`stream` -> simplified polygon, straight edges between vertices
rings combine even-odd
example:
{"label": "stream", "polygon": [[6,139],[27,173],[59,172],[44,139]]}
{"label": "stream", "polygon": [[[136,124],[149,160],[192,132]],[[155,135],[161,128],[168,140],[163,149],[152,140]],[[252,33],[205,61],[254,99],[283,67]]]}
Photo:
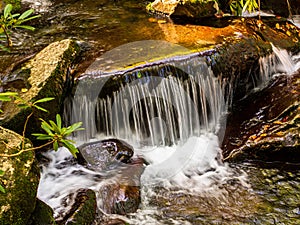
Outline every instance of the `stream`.
{"label": "stream", "polygon": [[[143,158],[147,164],[139,180],[134,181],[141,191],[141,203],[137,212],[124,215],[103,213],[111,218],[118,218],[130,224],[142,225],[189,224],[300,224],[300,178],[299,165],[288,163],[249,162],[235,163],[223,163],[221,155],[220,142],[222,141],[227,112],[232,96],[225,93],[224,85],[205,62],[204,57],[195,54],[189,49],[203,51],[223,40],[223,36],[234,37],[241,34],[221,20],[215,22],[214,27],[208,27],[209,21],[205,21],[200,25],[180,25],[169,24],[162,18],[155,18],[145,12],[145,4],[138,1],[125,1],[93,0],[77,1],[73,0],[37,1],[26,0],[44,17],[40,22],[34,22],[37,29],[34,35],[24,32],[12,36],[15,46],[9,54],[0,53],[0,75],[3,76],[13,70],[24,57],[30,58],[49,43],[71,37],[80,42],[87,52],[83,56],[76,75],[80,76],[74,99],[65,104],[64,119],[69,122],[83,121],[86,130],[74,137],[77,146],[90,142],[111,138],[120,138],[134,147],[134,158]],[[70,153],[61,147],[58,152],[51,151],[44,153],[40,164],[42,173],[37,197],[47,203],[54,211],[54,218],[61,220],[74,202],[74,193],[79,189],[88,188],[96,192],[98,210],[103,212],[102,188],[111,183],[120,183],[120,169],[104,170],[87,167],[74,162]],[[270,81],[273,76],[288,76],[300,69],[299,55],[293,56],[288,52],[273,46],[274,54],[260,59],[260,78],[255,90],[259,90]],[[112,75],[119,75],[118,70],[125,78],[125,82],[109,94],[100,92],[108,82],[106,78]],[[155,55],[155,48],[163,49],[167,42],[171,43],[171,51],[180,52],[180,56],[162,57]],[[120,72],[120,62],[113,57],[114,50],[134,60],[125,64],[126,69]],[[144,53],[139,54],[139,47],[153,49],[144,61],[148,67],[139,66],[137,61]],[[200,34],[196,39],[188,35],[188,28]],[[102,224],[96,218],[93,225]],[[295,17],[295,24],[299,23],[299,16]],[[158,61],[147,61],[153,57]],[[176,37],[174,30],[181,33]],[[135,51],[130,56],[129,50]],[[106,67],[99,62],[107,63]]]}

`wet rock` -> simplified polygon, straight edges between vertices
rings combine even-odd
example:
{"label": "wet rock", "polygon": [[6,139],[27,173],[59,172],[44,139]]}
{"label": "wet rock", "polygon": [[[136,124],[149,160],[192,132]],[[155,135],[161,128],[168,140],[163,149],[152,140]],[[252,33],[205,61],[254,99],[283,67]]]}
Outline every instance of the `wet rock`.
{"label": "wet rock", "polygon": [[102,204],[101,208],[105,213],[127,215],[125,214],[136,212],[139,206],[141,200],[140,193],[140,177],[144,169],[143,163],[145,162],[141,159],[135,159],[135,160],[122,169],[119,173],[118,180],[115,179],[110,183],[102,187],[99,191],[100,198],[102,199]]}
{"label": "wet rock", "polygon": [[175,0],[177,1],[169,0],[155,0],[154,2],[150,3],[147,7],[148,11],[156,13],[161,13],[169,16],[190,17],[194,18],[209,17],[213,16],[217,12],[215,8],[214,7],[215,2],[210,0],[197,2],[199,1],[181,0]]}
{"label": "wet rock", "polygon": [[80,164],[87,165],[98,170],[108,169],[109,166],[115,165],[119,163],[128,163],[133,155],[134,154],[133,147],[124,141],[117,139],[108,139],[84,144],[78,147],[80,152],[78,155],[78,160]]}
{"label": "wet rock", "polygon": [[38,199],[37,199],[35,208],[30,220],[31,222],[28,224],[33,225],[44,225],[49,224],[54,225],[56,224],[53,217],[53,212],[52,208],[42,201]]}
{"label": "wet rock", "polygon": [[60,221],[55,221],[59,224],[72,225],[79,225],[92,224],[96,217],[97,205],[96,196],[94,191],[87,189],[79,189],[77,193],[75,199],[75,201],[69,211],[65,214],[64,218]]}
{"label": "wet rock", "polygon": [[300,2],[299,0],[295,0],[281,1],[279,2],[275,0],[263,0],[261,3],[261,9],[264,10],[271,10],[273,11],[275,15],[279,15],[286,18],[290,16],[290,14],[295,15],[296,15],[300,14]]}
{"label": "wet rock", "polygon": [[[3,91],[12,91],[19,92],[20,97],[26,101],[30,102],[47,97],[54,97],[55,99],[49,102],[46,102],[39,105],[51,111],[49,113],[35,112],[28,125],[27,134],[39,131],[39,126],[40,122],[38,118],[43,118],[46,120],[49,118],[54,119],[56,114],[60,112],[61,106],[63,101],[64,87],[65,82],[69,73],[69,69],[79,52],[79,49],[76,43],[71,40],[68,39],[57,42],[51,44],[40,52],[20,69],[17,74],[9,76],[12,80],[8,82]],[[1,116],[0,125],[9,129],[16,131],[17,133],[21,133],[27,116],[30,114],[31,110],[28,108],[24,109],[19,107],[13,102],[8,102],[3,104],[2,108],[4,112]],[[23,91],[19,89],[23,87]]]}
{"label": "wet rock", "polygon": [[[37,189],[40,175],[35,155],[33,151],[28,151],[14,157],[4,157],[1,155],[0,160],[0,170],[4,171],[4,175],[0,177],[0,182],[5,189],[5,193],[0,193],[0,224],[5,225],[9,225],[13,224],[18,225],[28,224],[31,213],[35,210]],[[22,141],[22,137],[14,132],[10,130],[0,127],[0,154],[10,154],[18,152]],[[29,148],[33,146],[26,140],[25,146]]]}
{"label": "wet rock", "polygon": [[299,122],[300,114],[300,104],[299,100],[300,86],[300,73],[298,72],[292,75],[283,75],[273,78],[268,86],[262,90],[252,94],[236,103],[231,114],[228,117],[225,137],[223,143],[223,153],[225,160],[252,160],[257,159],[267,161],[271,161],[275,160],[282,161],[299,162],[300,136],[300,126]]}
{"label": "wet rock", "polygon": [[217,48],[215,53],[209,57],[209,62],[215,74],[219,74],[228,86],[224,89],[227,91],[226,95],[233,95],[233,102],[243,98],[256,87],[262,84],[260,76],[260,69],[259,62],[260,58],[272,54],[272,47],[270,43],[282,49],[286,49],[292,52],[298,52],[300,46],[299,29],[290,23],[284,20],[268,19],[261,21],[251,18],[239,20],[235,20],[235,26],[239,26],[240,30],[235,38],[227,37],[226,40],[222,46]]}

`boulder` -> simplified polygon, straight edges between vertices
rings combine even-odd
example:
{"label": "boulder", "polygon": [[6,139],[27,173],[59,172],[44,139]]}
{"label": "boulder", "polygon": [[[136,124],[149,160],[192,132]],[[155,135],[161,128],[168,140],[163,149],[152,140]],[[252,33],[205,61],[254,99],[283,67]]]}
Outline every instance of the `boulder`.
{"label": "boulder", "polygon": [[147,10],[153,13],[157,13],[164,14],[168,16],[184,17],[197,18],[209,17],[214,16],[214,14],[218,11],[214,8],[215,2],[216,1],[206,0],[201,1],[183,0],[155,0],[155,1],[151,3],[147,6]]}
{"label": "boulder", "polygon": [[78,160],[80,164],[86,165],[98,170],[107,169],[114,164],[123,163],[128,163],[133,155],[134,154],[133,147],[124,141],[117,139],[109,139],[88,143],[82,145],[78,147],[80,153],[78,155]]}
{"label": "boulder", "polygon": [[[50,119],[54,119],[56,114],[60,112],[63,100],[63,95],[65,92],[64,85],[67,79],[69,73],[69,69],[79,52],[79,47],[74,41],[67,39],[50,44],[33,58],[26,63],[23,67],[6,78],[3,82],[3,91],[11,91],[18,92],[21,98],[28,102],[32,102],[47,97],[54,97],[54,100],[39,105],[49,110],[49,113],[45,113],[40,111],[35,111],[33,116],[30,120],[28,125],[27,134],[39,131],[39,126],[40,122],[38,118],[42,118],[46,120]],[[31,108],[20,108],[13,102],[7,102],[2,105],[3,113],[0,119],[0,125],[7,128],[15,131],[18,133],[22,133],[26,118],[31,112]]]}
{"label": "boulder", "polygon": [[33,213],[32,213],[30,221],[32,221],[28,224],[33,225],[42,225],[49,224],[54,225],[56,224],[53,215],[53,209],[41,200],[37,199],[35,208]]}
{"label": "boulder", "polygon": [[95,192],[89,189],[81,189],[76,192],[75,200],[68,212],[64,212],[65,214],[64,218],[59,221],[55,221],[59,224],[72,225],[79,225],[92,224],[96,217],[97,203]]}
{"label": "boulder", "polygon": [[[290,14],[295,15],[299,15],[300,13],[300,0],[295,0],[279,1],[279,2],[275,0],[263,0],[261,3],[261,9],[264,10],[271,10],[273,11],[275,15],[279,15],[286,18],[290,16]],[[290,6],[290,10],[289,8]]]}
{"label": "boulder", "polygon": [[254,93],[236,103],[233,108],[227,120],[227,124],[225,136],[222,146],[224,158],[231,161],[242,160],[286,161],[299,163],[300,145],[300,94],[300,71],[292,75],[282,75],[273,78],[267,87],[260,91]]}
{"label": "boulder", "polygon": [[[38,165],[33,151],[29,151],[13,157],[4,157],[3,154],[9,155],[18,152],[22,141],[22,137],[14,132],[10,130],[0,127],[0,170],[4,171],[4,175],[0,179],[1,184],[5,189],[5,193],[0,193],[0,224],[5,225],[21,225],[28,224],[31,214],[34,211],[36,203],[36,197],[40,174]],[[33,147],[27,140],[24,147],[28,148]]]}
{"label": "boulder", "polygon": [[140,190],[140,177],[144,169],[143,165],[144,161],[141,159],[135,159],[134,161],[124,167],[119,173],[118,179],[115,179],[100,188],[99,192],[99,196],[102,200],[102,204],[101,208],[105,213],[114,214],[118,214],[125,215],[129,213],[134,213],[138,208],[141,201]]}

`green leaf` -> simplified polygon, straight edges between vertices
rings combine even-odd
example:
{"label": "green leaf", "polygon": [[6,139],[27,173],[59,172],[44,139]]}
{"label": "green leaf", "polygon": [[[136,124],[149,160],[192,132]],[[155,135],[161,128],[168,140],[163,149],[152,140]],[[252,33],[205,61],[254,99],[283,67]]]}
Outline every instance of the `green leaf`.
{"label": "green leaf", "polygon": [[49,122],[51,125],[54,132],[58,134],[61,134],[61,129],[59,129],[59,128],[56,124],[56,123],[51,120],[49,120]]}
{"label": "green leaf", "polygon": [[75,131],[84,130],[84,128],[79,128],[82,126],[82,122],[78,122],[78,123],[73,124],[67,128],[67,131],[63,134],[67,136],[69,135],[73,132]]}
{"label": "green leaf", "polygon": [[57,141],[56,140],[53,144],[53,148],[56,152],[57,151],[59,146]]}
{"label": "green leaf", "polygon": [[46,112],[47,112],[49,111],[39,106],[35,105],[32,106],[36,108],[39,110]]}
{"label": "green leaf", "polygon": [[45,121],[41,119],[42,121],[41,128],[46,131],[48,135],[53,135],[53,131],[52,133],[53,130],[51,126]]}
{"label": "green leaf", "polygon": [[43,98],[38,100],[32,103],[34,104],[34,105],[38,103],[41,103],[50,101],[56,98],[50,97],[46,97],[48,98]]}
{"label": "green leaf", "polygon": [[34,10],[32,9],[30,9],[26,11],[18,18],[18,20],[22,20],[26,18],[34,12]]}
{"label": "green leaf", "polygon": [[71,143],[70,144],[69,140],[61,140],[61,142],[63,145],[63,146],[67,148],[73,156],[75,158],[77,158],[76,153],[77,153],[79,152],[77,148]]}
{"label": "green leaf", "polygon": [[4,175],[4,171],[2,170],[0,170],[0,176],[3,176]]}
{"label": "green leaf", "polygon": [[3,193],[5,193],[5,191],[4,187],[0,184],[0,191]]}
{"label": "green leaf", "polygon": [[53,135],[42,134],[38,133],[35,133],[31,135],[36,136],[37,136],[37,140],[52,140],[53,139]]}
{"label": "green leaf", "polygon": [[8,17],[11,13],[13,6],[11,4],[7,4],[5,8],[4,7],[4,11],[3,15],[6,20]]}
{"label": "green leaf", "polygon": [[35,19],[41,17],[41,15],[35,15],[37,16],[32,16],[32,17],[21,20],[18,20],[17,23],[19,25],[27,21]]}
{"label": "green leaf", "polygon": [[62,129],[62,122],[61,117],[58,113],[56,116],[56,123],[58,127],[60,130],[61,131],[62,131],[61,127]]}
{"label": "green leaf", "polygon": [[21,28],[33,31],[35,30],[35,28],[31,26],[27,25],[14,25],[14,28]]}

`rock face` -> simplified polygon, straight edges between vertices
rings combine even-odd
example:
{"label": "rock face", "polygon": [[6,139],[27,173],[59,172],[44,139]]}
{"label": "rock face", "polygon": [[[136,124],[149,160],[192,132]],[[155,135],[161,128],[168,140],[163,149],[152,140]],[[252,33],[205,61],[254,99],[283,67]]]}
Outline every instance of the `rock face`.
{"label": "rock face", "polygon": [[201,1],[181,0],[156,0],[152,3],[150,3],[147,7],[148,11],[156,13],[161,13],[170,16],[190,17],[193,18],[210,17],[213,16],[217,12],[215,8],[214,7],[215,2],[214,1],[206,0]]}
{"label": "rock face", "polygon": [[119,162],[124,163],[128,163],[133,155],[133,147],[124,141],[117,139],[105,139],[107,140],[96,141],[98,142],[87,143],[78,147],[80,154],[78,155],[78,159],[80,164],[87,164],[92,167],[96,169],[102,169],[100,170],[106,169],[111,165]]}
{"label": "rock face", "polygon": [[299,162],[300,138],[300,101],[300,73],[288,76],[284,75],[274,78],[267,87],[260,91],[250,95],[246,98],[236,103],[230,116],[227,121],[227,128],[223,144],[223,153],[225,160],[237,160],[246,159],[251,160],[256,159],[268,161],[282,161]]}
{"label": "rock face", "polygon": [[66,214],[62,221],[55,221],[59,224],[72,225],[77,225],[92,224],[95,219],[96,215],[97,204],[95,192],[91,190],[87,189],[79,189],[76,194],[75,201],[70,210]]}
{"label": "rock face", "polygon": [[[64,92],[64,85],[68,75],[68,71],[79,51],[79,48],[74,41],[68,39],[57,42],[51,44],[40,52],[32,59],[24,65],[21,69],[10,76],[13,79],[5,81],[4,91],[13,91],[18,92],[21,98],[28,102],[32,102],[45,97],[54,97],[54,100],[41,104],[42,107],[49,109],[50,113],[46,113],[36,112],[28,125],[28,134],[37,131],[37,126],[41,122],[37,119],[41,117],[47,120],[49,118],[54,119],[56,114],[59,112],[63,100],[62,96]],[[30,114],[31,110],[29,109],[20,108],[12,102],[4,103],[2,107],[4,112],[1,117],[0,124],[2,126],[15,131],[20,134],[23,129],[25,119]],[[21,92],[20,88],[27,88]]]}
{"label": "rock face", "polygon": [[[262,9],[265,10],[271,10],[275,13],[274,14],[282,16],[287,18],[288,16],[289,18],[291,12],[292,15],[296,15],[300,14],[300,1],[298,0],[279,1],[279,2],[275,0],[263,0],[262,3]],[[290,12],[289,10],[289,5],[287,4],[290,4]]]}
{"label": "rock face", "polygon": [[[4,175],[0,179],[1,184],[5,189],[5,193],[0,193],[0,224],[5,225],[21,225],[28,224],[31,213],[35,210],[37,188],[39,181],[39,169],[36,161],[35,160],[35,155],[33,151],[29,151],[14,157],[0,157],[0,170],[4,171]],[[19,151],[19,146],[21,145],[22,137],[12,131],[0,127],[0,154],[12,154]],[[28,148],[32,147],[29,142],[24,145]]]}

